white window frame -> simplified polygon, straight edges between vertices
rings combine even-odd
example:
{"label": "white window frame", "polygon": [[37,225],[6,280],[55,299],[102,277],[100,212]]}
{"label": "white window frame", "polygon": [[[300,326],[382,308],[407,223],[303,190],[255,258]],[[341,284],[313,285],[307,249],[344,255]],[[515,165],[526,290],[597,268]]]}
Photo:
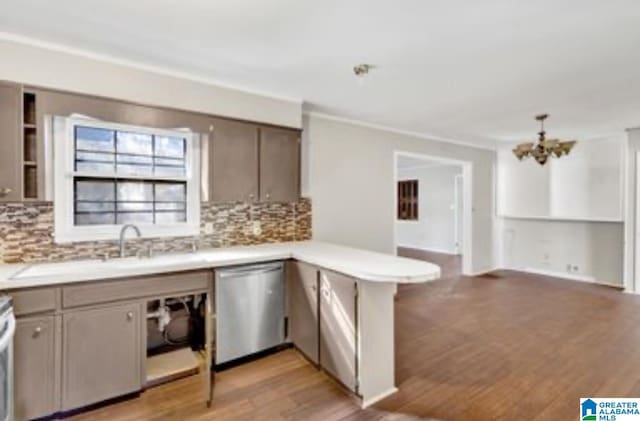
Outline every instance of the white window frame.
{"label": "white window frame", "polygon": [[[113,123],[82,117],[56,117],[52,119],[53,144],[54,202],[54,242],[59,243],[118,239],[122,225],[94,225],[78,226],[74,225],[74,177],[83,176],[110,179],[126,179],[182,181],[186,182],[186,222],[171,224],[151,224],[145,223],[135,224],[140,228],[142,238],[178,237],[200,235],[200,139],[198,135],[189,130],[178,129],[170,130]],[[114,130],[185,138],[187,143],[185,160],[186,172],[184,177],[163,177],[152,175],[144,176],[109,173],[100,174],[74,171],[75,152],[74,147],[74,132],[76,126],[84,126]]]}

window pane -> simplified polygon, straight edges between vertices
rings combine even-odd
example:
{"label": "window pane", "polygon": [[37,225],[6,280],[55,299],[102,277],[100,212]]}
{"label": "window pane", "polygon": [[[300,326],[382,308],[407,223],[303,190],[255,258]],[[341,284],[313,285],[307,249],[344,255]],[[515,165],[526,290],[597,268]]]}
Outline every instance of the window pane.
{"label": "window pane", "polygon": [[152,155],[152,136],[145,134],[117,131],[117,148],[119,153],[128,153],[146,155]]}
{"label": "window pane", "polygon": [[186,222],[186,214],[183,212],[156,212],[156,224]]}
{"label": "window pane", "polygon": [[[121,162],[122,157],[118,156],[117,172],[118,174],[127,175],[151,175],[153,171],[150,159],[148,165],[143,162],[136,163],[134,159],[129,159],[133,157],[126,158],[125,162]],[[136,157],[141,158],[140,161],[143,161],[142,157]]]}
{"label": "window pane", "polygon": [[76,183],[75,200],[102,201],[115,201],[114,182],[112,181],[83,180],[77,180]]}
{"label": "window pane", "polygon": [[92,161],[103,162],[114,163],[114,155],[111,153],[104,153],[86,152],[82,152],[78,151],[76,154],[76,161]]}
{"label": "window pane", "polygon": [[177,210],[184,211],[186,207],[186,203],[184,202],[157,202],[155,205],[155,209],[159,211],[166,210]]}
{"label": "window pane", "polygon": [[91,173],[99,173],[108,174],[114,172],[114,165],[111,163],[104,163],[82,162],[76,162],[76,171],[80,172]]}
{"label": "window pane", "polygon": [[76,171],[87,172],[95,172],[110,173],[114,171],[114,155],[110,153],[76,152],[76,160],[75,167]]}
{"label": "window pane", "polygon": [[148,182],[140,182],[119,182],[117,188],[117,197],[118,201],[126,201],[131,202],[140,201],[153,202],[153,184]]}
{"label": "window pane", "polygon": [[75,132],[76,138],[76,149],[88,150],[107,151],[114,152],[114,133],[112,130],[95,128],[88,127],[76,126]]}
{"label": "window pane", "polygon": [[111,212],[115,211],[115,202],[76,202],[76,212],[104,212],[111,211]]}
{"label": "window pane", "polygon": [[160,176],[171,177],[184,177],[186,172],[185,171],[185,161],[183,160],[162,158],[155,158],[155,174]]}
{"label": "window pane", "polygon": [[118,202],[117,207],[118,205],[118,211],[153,211],[153,202]]}
{"label": "window pane", "polygon": [[128,164],[144,166],[152,166],[153,162],[152,157],[148,156],[128,155],[126,154],[118,154],[117,157],[118,164]]}
{"label": "window pane", "polygon": [[185,146],[186,142],[184,138],[168,137],[160,136],[156,136],[155,141],[155,155],[165,157],[169,157],[184,158],[185,154]]}
{"label": "window pane", "polygon": [[155,183],[155,201],[177,202],[181,202],[186,201],[186,187],[185,183]]}
{"label": "window pane", "polygon": [[115,222],[115,213],[86,213],[84,214],[75,214],[75,224],[78,225],[106,225],[104,224],[113,225]]}
{"label": "window pane", "polygon": [[153,223],[153,212],[132,212],[126,213],[128,212],[117,213],[117,224],[140,223],[146,223],[150,224]]}
{"label": "window pane", "polygon": [[185,176],[185,172],[184,168],[174,167],[155,167],[155,175],[165,177],[169,177],[174,178],[183,177]]}

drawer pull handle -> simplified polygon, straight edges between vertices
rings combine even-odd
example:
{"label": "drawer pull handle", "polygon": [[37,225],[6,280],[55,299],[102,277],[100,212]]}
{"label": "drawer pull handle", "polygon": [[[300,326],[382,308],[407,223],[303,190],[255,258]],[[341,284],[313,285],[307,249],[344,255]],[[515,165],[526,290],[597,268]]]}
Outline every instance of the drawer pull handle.
{"label": "drawer pull handle", "polygon": [[41,326],[37,326],[34,330],[33,337],[39,337],[42,331],[42,327]]}
{"label": "drawer pull handle", "polygon": [[133,320],[133,316],[134,316],[133,312],[128,312],[126,316],[127,316],[127,320],[129,321]]}

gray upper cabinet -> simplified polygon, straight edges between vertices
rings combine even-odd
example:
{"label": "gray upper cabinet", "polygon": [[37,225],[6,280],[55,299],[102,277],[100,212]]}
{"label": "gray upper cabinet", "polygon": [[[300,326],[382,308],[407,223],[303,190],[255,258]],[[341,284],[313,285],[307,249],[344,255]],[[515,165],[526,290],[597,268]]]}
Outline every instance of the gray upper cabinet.
{"label": "gray upper cabinet", "polygon": [[2,82],[0,82],[0,201],[18,201],[22,200],[22,165],[21,138],[22,120],[21,116],[22,104],[22,90],[20,85]]}
{"label": "gray upper cabinet", "polygon": [[298,200],[300,192],[300,132],[292,129],[286,129],[265,127],[260,129],[260,200],[276,202],[290,202]]}
{"label": "gray upper cabinet", "polygon": [[252,124],[221,119],[214,122],[214,129],[209,140],[209,174],[210,202],[231,202],[235,201],[252,202],[259,200],[258,170],[259,148],[258,127]]}
{"label": "gray upper cabinet", "polygon": [[323,269],[320,273],[320,364],[324,369],[351,390],[357,392],[357,363],[356,359],[357,351],[357,281],[350,277]]}
{"label": "gray upper cabinet", "polygon": [[319,364],[319,336],[318,287],[318,269],[313,266],[297,261],[291,261],[287,264],[289,324],[289,339],[308,359],[316,364]]}
{"label": "gray upper cabinet", "polygon": [[29,318],[18,319],[14,341],[14,356],[15,383],[14,393],[15,415],[16,421],[28,420],[45,416],[57,411],[58,400],[56,399],[58,388],[56,349],[55,315]]}
{"label": "gray upper cabinet", "polygon": [[142,383],[142,350],[141,332],[142,324],[140,304],[126,304],[96,309],[74,311],[63,315],[62,366],[62,409],[67,410],[81,407],[140,390]]}

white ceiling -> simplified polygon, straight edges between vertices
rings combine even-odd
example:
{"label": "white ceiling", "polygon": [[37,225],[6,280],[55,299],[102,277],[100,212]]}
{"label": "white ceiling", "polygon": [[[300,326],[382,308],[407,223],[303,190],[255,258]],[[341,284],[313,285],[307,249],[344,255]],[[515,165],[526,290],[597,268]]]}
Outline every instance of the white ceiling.
{"label": "white ceiling", "polygon": [[[549,111],[548,135],[586,139],[640,125],[640,0],[565,0],[561,1],[469,0],[315,0],[120,0],[98,1],[4,0],[0,12],[0,30],[217,80],[234,85],[305,100],[305,109],[421,133],[482,144],[488,139],[518,140],[534,137],[538,127],[532,115]],[[363,61],[378,67],[362,87],[357,83],[350,68]]]}

